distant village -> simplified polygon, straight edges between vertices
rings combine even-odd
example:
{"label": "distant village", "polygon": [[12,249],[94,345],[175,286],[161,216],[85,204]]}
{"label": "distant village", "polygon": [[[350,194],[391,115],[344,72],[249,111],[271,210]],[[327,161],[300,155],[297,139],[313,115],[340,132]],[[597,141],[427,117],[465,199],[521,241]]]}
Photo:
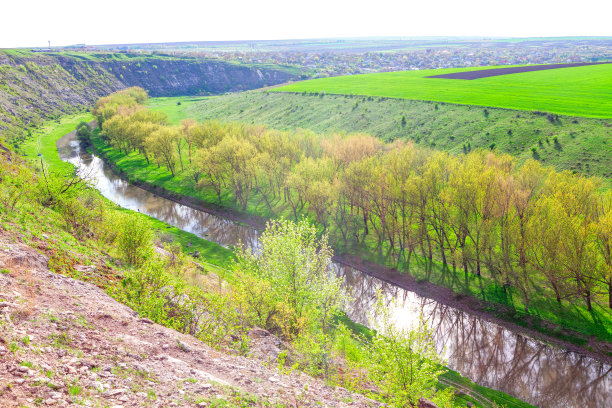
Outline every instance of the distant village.
{"label": "distant village", "polygon": [[245,63],[294,65],[313,72],[315,76],[332,76],[379,72],[446,68],[478,66],[558,63],[591,62],[612,60],[612,44],[594,46],[542,47],[450,47],[430,48],[418,50],[356,53],[352,52],[214,52],[199,53],[203,56],[228,60],[238,60]]}
{"label": "distant village", "polygon": [[612,40],[575,40],[537,41],[452,43],[440,44],[427,47],[414,47],[406,49],[385,49],[375,42],[370,43],[370,51],[368,47],[354,48],[335,48],[311,46],[307,47],[298,45],[272,50],[270,46],[258,48],[250,44],[224,44],[212,46],[203,46],[185,43],[94,46],[82,44],[58,48],[35,48],[32,52],[57,52],[64,51],[135,54],[150,54],[208,58],[252,64],[270,64],[291,66],[300,68],[306,77],[320,77],[394,71],[481,66],[612,61]]}

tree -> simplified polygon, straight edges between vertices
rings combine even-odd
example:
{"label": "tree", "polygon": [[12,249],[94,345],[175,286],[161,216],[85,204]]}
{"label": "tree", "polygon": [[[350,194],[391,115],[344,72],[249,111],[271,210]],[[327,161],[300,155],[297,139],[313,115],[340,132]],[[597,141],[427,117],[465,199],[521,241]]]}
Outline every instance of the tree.
{"label": "tree", "polygon": [[198,123],[193,119],[185,119],[181,121],[181,134],[187,144],[188,150],[189,164],[192,160],[192,148],[194,140],[194,128]]}
{"label": "tree", "polygon": [[555,197],[542,197],[535,205],[533,214],[527,222],[527,233],[530,243],[527,247],[527,252],[529,265],[544,276],[555,294],[557,302],[561,302],[565,295],[565,287],[568,277],[564,272],[562,253],[564,248],[563,240],[568,238],[566,235],[569,221],[564,215],[563,207]]}
{"label": "tree", "polygon": [[91,130],[88,123],[83,121],[78,124],[76,128],[76,133],[80,141],[81,140],[89,140],[89,138],[91,134]]}
{"label": "tree", "polygon": [[335,161],[337,169],[348,166],[352,162],[361,160],[372,156],[382,148],[383,144],[378,138],[364,134],[356,134],[344,137],[339,135],[335,135],[330,139],[324,139],[321,143],[324,152]]}
{"label": "tree", "polygon": [[326,237],[319,239],[315,228],[303,219],[296,223],[286,220],[269,222],[260,239],[260,246],[257,251],[249,249],[239,252],[236,272],[239,276],[252,277],[245,280],[251,289],[246,288],[238,281],[236,290],[252,292],[255,284],[266,290],[258,295],[242,299],[254,323],[280,334],[285,338],[292,339],[306,332],[314,333],[327,330],[332,321],[332,317],[338,313],[346,300],[346,296],[341,286],[341,279],[335,276],[332,269],[332,251],[327,242]]}
{"label": "tree", "polygon": [[208,176],[199,182],[200,187],[206,187],[208,186],[213,188],[218,199],[218,202],[221,206],[221,196],[222,190],[225,184],[225,178],[227,170],[227,166],[223,159],[220,155],[216,146],[211,148],[204,148],[197,150],[194,159],[194,166],[201,172]]}
{"label": "tree", "polygon": [[117,244],[125,260],[130,264],[136,266],[143,264],[152,252],[153,235],[150,224],[144,217],[137,215],[125,214],[118,220],[117,227]]}
{"label": "tree", "polygon": [[255,148],[250,142],[240,139],[234,135],[229,135],[221,140],[214,148],[213,150],[227,167],[226,178],[232,187],[234,194],[235,200],[242,205],[243,210],[246,210],[251,189],[255,178],[256,170],[255,168],[257,152]]}
{"label": "tree", "polygon": [[417,329],[413,330],[397,327],[390,315],[389,308],[383,304],[382,295],[379,291],[376,309],[376,323],[372,322],[378,329],[368,349],[368,358],[367,362],[368,378],[375,383],[385,402],[394,407],[417,407],[420,399],[425,398],[431,400],[441,407],[450,407],[454,396],[452,387],[441,390],[437,389],[438,377],[447,371],[443,366],[444,362],[437,354],[431,333],[422,322]]}
{"label": "tree", "polygon": [[608,296],[608,305],[612,310],[612,193],[608,192],[599,200],[597,212],[599,217],[595,227],[597,236],[597,245],[600,255],[600,260],[598,263],[596,278],[602,283],[607,286]]}
{"label": "tree", "polygon": [[175,151],[175,145],[179,136],[178,129],[167,127],[160,127],[146,138],[146,142],[158,165],[164,164],[174,177],[176,173],[176,161],[177,159]]}

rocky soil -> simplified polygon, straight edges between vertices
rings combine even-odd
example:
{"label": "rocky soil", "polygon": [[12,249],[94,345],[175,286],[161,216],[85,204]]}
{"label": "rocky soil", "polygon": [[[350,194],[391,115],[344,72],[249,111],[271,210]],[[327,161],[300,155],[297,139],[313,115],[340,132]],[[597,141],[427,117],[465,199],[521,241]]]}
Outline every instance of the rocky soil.
{"label": "rocky soil", "polygon": [[[117,302],[96,286],[49,272],[47,257],[31,247],[15,242],[5,231],[0,233],[0,407],[45,406],[67,407],[76,406],[105,407],[220,407],[224,406],[333,407],[371,407],[379,404],[346,390],[329,386],[300,372],[280,372],[275,363],[264,363],[275,358],[280,341],[259,328],[253,331],[251,349],[253,358],[230,355],[214,350],[191,336],[184,335],[139,317],[134,311]],[[96,269],[95,265],[78,267],[90,273]]]}

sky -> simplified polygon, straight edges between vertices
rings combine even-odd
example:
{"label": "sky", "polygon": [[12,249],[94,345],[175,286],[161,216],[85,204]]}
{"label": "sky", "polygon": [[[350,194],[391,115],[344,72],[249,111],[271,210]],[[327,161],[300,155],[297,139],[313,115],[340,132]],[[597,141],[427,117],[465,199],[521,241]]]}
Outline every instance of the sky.
{"label": "sky", "polygon": [[433,1],[421,0],[310,0],[302,1],[280,0],[165,0],[106,0],[94,2],[79,0],[3,0],[0,6],[0,48],[46,46],[48,41],[57,46],[76,44],[109,44],[153,42],[247,40],[380,36],[476,36],[519,37],[546,36],[612,36],[612,0],[437,0]]}

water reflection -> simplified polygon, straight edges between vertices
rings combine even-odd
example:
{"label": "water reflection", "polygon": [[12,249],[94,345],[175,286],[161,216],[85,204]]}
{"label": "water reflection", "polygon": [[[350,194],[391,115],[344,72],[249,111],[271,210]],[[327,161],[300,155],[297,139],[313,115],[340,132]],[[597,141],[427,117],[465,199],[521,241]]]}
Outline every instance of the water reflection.
{"label": "water reflection", "polygon": [[[347,313],[356,321],[366,325],[378,289],[393,308],[393,317],[401,326],[415,326],[422,315],[434,333],[434,339],[439,352],[445,357],[450,367],[482,385],[500,390],[541,407],[612,407],[612,367],[581,355],[550,346],[454,308],[439,303],[370,276],[350,267],[336,265],[337,272],[342,275],[354,300]],[[93,175],[96,186],[104,196],[125,208],[140,211],[184,230],[218,243],[226,247],[242,242],[252,247],[257,245],[257,232],[253,229],[154,195],[122,180],[100,159],[81,149],[73,134],[58,140],[58,148],[61,158],[76,165],[82,173]]]}
{"label": "water reflection", "polygon": [[354,300],[348,313],[353,320],[366,324],[374,305],[377,290],[382,292],[386,302],[393,310],[393,319],[402,327],[415,327],[423,317],[432,331],[438,351],[448,362],[449,367],[467,376],[479,384],[502,391],[541,407],[611,407],[612,377],[612,367],[585,356],[550,346],[449,306],[439,303],[370,276],[351,268],[339,266],[339,273],[343,275]]}

